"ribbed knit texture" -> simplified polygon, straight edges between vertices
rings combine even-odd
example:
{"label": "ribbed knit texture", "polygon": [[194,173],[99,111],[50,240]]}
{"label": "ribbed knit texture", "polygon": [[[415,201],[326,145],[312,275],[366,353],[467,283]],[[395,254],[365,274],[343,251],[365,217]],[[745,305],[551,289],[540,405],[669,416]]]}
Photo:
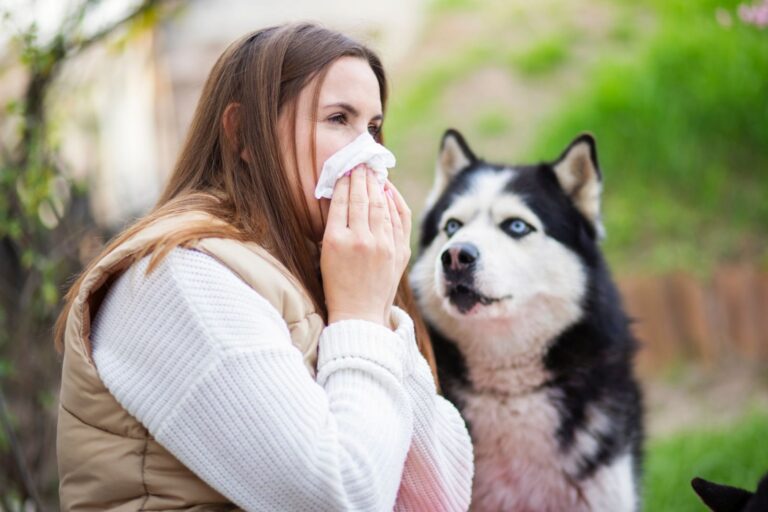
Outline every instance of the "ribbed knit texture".
{"label": "ribbed knit texture", "polygon": [[395,307],[396,331],[366,320],[345,320],[328,325],[320,335],[317,380],[311,379],[299,350],[292,344],[286,323],[270,303],[214,258],[195,250],[175,248],[149,276],[145,276],[149,256],[134,264],[111,286],[92,324],[93,357],[101,379],[120,404],[147,427],[156,440],[212,487],[245,510],[467,510],[473,473],[471,439],[456,409],[436,393],[428,365],[416,347],[412,321],[405,311]]}

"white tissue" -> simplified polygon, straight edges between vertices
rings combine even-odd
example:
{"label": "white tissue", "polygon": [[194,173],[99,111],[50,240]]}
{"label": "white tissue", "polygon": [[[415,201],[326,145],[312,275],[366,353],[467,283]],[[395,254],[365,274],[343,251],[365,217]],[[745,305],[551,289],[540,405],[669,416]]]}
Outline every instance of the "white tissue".
{"label": "white tissue", "polygon": [[315,191],[315,196],[318,200],[323,197],[331,199],[333,192],[333,188],[337,180],[343,176],[346,172],[363,163],[369,166],[374,172],[379,183],[384,184],[388,174],[388,169],[396,165],[395,156],[386,148],[374,140],[370,133],[366,131],[350,143],[339,150],[328,158],[324,164]]}

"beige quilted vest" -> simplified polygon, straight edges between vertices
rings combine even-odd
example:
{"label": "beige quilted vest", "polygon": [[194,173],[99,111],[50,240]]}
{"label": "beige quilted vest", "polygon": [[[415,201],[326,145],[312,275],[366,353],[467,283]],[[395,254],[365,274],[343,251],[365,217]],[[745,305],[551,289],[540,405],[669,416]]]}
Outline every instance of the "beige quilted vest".
{"label": "beige quilted vest", "polygon": [[[145,427],[119,404],[102,383],[91,358],[90,322],[108,286],[129,264],[128,256],[140,250],[152,241],[177,229],[184,222],[206,217],[212,222],[221,222],[205,213],[197,211],[162,219],[145,228],[103,257],[84,279],[67,319],[64,341],[64,352],[57,433],[57,446],[61,509],[68,511],[209,510],[240,510],[201,480],[154,440]],[[216,258],[267,299],[281,314],[288,325],[293,343],[303,354],[308,371],[314,376],[317,356],[317,342],[324,323],[303,288],[281,263],[259,245],[220,238],[204,238],[191,246]]]}

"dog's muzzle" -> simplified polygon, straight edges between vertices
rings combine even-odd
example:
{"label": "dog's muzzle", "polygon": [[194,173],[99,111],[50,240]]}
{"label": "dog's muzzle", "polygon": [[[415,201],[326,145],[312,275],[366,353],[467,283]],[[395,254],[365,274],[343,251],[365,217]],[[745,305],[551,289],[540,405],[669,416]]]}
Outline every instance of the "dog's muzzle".
{"label": "dog's muzzle", "polygon": [[451,302],[464,314],[480,301],[480,295],[474,291],[474,275],[480,255],[478,248],[470,243],[457,243],[447,247],[440,257],[445,281],[447,294]]}
{"label": "dog's muzzle", "polygon": [[468,243],[460,243],[449,246],[442,254],[441,260],[446,280],[450,282],[458,282],[471,281],[473,273],[480,255],[479,251],[475,245]]}
{"label": "dog's muzzle", "polygon": [[446,287],[446,295],[454,306],[463,314],[468,312],[477,304],[487,305],[511,298],[512,294],[498,298],[488,297],[479,292],[475,285],[475,274],[480,256],[480,252],[476,246],[470,243],[457,243],[448,247],[440,256]]}

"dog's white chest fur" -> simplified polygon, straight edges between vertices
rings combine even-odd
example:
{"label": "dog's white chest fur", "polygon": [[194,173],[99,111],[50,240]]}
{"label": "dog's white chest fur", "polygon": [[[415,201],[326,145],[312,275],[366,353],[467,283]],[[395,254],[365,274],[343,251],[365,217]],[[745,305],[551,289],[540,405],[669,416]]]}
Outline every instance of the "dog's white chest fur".
{"label": "dog's white chest fur", "polygon": [[[610,465],[602,468],[589,478],[578,482],[570,472],[574,466],[573,458],[561,452],[557,445],[556,431],[558,427],[559,416],[545,390],[539,390],[522,396],[506,397],[494,394],[468,394],[461,397],[465,402],[463,413],[470,423],[475,453],[475,475],[471,510],[476,511],[552,512],[570,511],[613,512],[632,511],[636,509],[633,485],[631,459],[629,455],[620,457]],[[590,441],[583,435],[577,438],[577,444],[588,445]],[[587,446],[575,446],[574,451],[590,448]]]}
{"label": "dog's white chest fur", "polygon": [[553,463],[559,456],[554,433],[557,426],[558,414],[544,395],[544,391],[538,391],[526,396],[505,398],[494,394],[484,394],[465,396],[466,404],[463,412],[470,422],[475,452],[475,486],[473,490],[473,510],[506,510],[533,511],[554,510],[553,505],[564,503],[575,503],[578,497],[574,489],[567,485],[562,475],[562,469]]}

